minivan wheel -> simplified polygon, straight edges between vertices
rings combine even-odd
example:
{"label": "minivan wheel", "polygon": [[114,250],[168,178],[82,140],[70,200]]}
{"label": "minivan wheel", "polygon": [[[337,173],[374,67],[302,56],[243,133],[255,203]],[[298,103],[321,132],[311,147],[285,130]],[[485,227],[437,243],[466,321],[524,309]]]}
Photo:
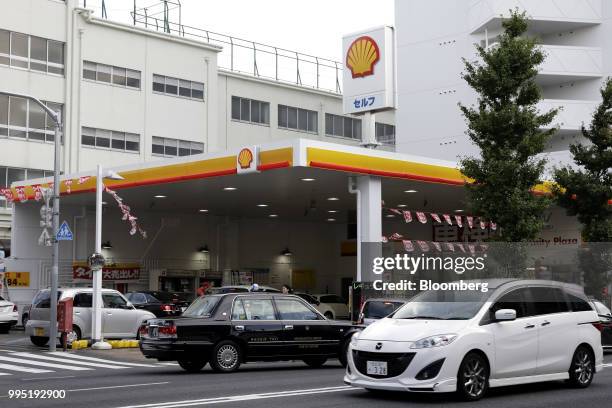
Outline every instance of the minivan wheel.
{"label": "minivan wheel", "polygon": [[584,346],[579,346],[575,352],[572,361],[569,372],[569,383],[573,386],[579,388],[585,388],[589,386],[593,379],[595,371],[595,363],[594,358],[590,350]]}
{"label": "minivan wheel", "polygon": [[48,342],[49,341],[49,337],[34,336],[30,336],[30,339],[33,344],[40,347],[44,347]]}
{"label": "minivan wheel", "polygon": [[179,360],[178,363],[181,368],[190,373],[194,373],[198,372],[204,368],[206,366],[207,362],[206,360]]}
{"label": "minivan wheel", "polygon": [[461,399],[469,401],[475,401],[481,399],[488,389],[489,373],[488,365],[484,357],[477,353],[467,353],[459,368],[457,382],[457,393]]}
{"label": "minivan wheel", "polygon": [[333,320],[334,318],[333,313],[328,311],[324,313],[324,317],[328,319],[329,320]]}
{"label": "minivan wheel", "polygon": [[225,340],[216,344],[212,351],[210,363],[212,369],[216,372],[224,372],[224,373],[236,371],[239,367],[241,363],[241,350],[238,344],[230,340]]}

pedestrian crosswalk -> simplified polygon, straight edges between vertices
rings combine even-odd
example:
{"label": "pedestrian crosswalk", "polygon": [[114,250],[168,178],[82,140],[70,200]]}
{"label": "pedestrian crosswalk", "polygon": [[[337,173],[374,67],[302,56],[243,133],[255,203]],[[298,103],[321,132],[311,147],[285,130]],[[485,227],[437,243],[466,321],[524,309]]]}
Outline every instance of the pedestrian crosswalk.
{"label": "pedestrian crosswalk", "polygon": [[20,351],[0,350],[0,376],[8,376],[20,374],[44,374],[64,371],[73,373],[100,369],[117,370],[122,370],[138,368],[158,368],[163,366],[156,364],[139,363],[123,361],[80,355],[64,352],[34,352]]}

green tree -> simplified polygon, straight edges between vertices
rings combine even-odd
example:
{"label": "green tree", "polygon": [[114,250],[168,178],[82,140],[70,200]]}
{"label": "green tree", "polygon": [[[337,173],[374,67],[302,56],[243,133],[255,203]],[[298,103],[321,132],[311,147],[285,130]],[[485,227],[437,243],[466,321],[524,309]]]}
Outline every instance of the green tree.
{"label": "green tree", "polygon": [[480,150],[480,157],[465,157],[459,163],[463,173],[474,181],[466,185],[471,209],[486,218],[497,222],[500,228],[499,240],[507,242],[519,242],[533,239],[543,226],[543,213],[550,203],[549,197],[533,194],[532,189],[540,183],[546,161],[535,156],[543,152],[547,140],[556,130],[549,127],[558,111],[554,109],[541,114],[535,106],[541,99],[541,91],[535,81],[539,66],[546,58],[535,39],[525,35],[528,27],[528,20],[525,14],[511,9],[511,16],[503,21],[504,30],[499,39],[499,43],[489,48],[476,46],[481,61],[469,61],[464,59],[465,71],[461,77],[478,93],[477,105],[469,107],[459,104],[468,125],[467,135]]}
{"label": "green tree", "polygon": [[566,166],[555,170],[555,179],[557,185],[553,188],[557,203],[566,210],[568,215],[575,216],[583,226],[582,238],[590,244],[578,254],[578,262],[583,273],[585,291],[592,296],[602,297],[601,289],[609,285],[608,271],[611,269],[610,250],[612,239],[612,207],[608,204],[612,196],[612,77],[608,79],[601,90],[602,102],[594,112],[592,121],[588,129],[583,124],[582,134],[589,144],[578,143],[570,146],[570,151],[576,166]]}

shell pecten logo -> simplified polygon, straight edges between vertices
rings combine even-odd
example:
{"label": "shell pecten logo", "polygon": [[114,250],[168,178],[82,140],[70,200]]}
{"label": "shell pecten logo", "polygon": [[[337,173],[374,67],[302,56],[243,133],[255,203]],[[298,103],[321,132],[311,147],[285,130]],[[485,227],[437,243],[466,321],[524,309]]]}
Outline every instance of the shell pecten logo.
{"label": "shell pecten logo", "polygon": [[380,50],[375,40],[369,36],[361,36],[354,40],[348,48],[346,58],[346,66],[351,70],[352,78],[357,78],[366,77],[374,74],[374,66],[380,59]]}
{"label": "shell pecten logo", "polygon": [[249,169],[254,159],[253,153],[250,149],[246,148],[244,148],[239,152],[237,161],[241,169]]}

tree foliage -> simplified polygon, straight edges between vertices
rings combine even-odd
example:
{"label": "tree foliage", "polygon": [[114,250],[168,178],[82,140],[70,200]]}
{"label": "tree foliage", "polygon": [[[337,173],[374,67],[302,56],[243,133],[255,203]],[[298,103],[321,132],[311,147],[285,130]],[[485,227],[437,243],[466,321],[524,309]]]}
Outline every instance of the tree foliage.
{"label": "tree foliage", "polygon": [[566,166],[555,171],[555,180],[557,184],[555,195],[557,203],[567,210],[568,215],[577,216],[578,220],[583,226],[583,240],[591,242],[612,242],[612,207],[608,204],[612,196],[612,78],[609,77],[601,91],[602,101],[594,113],[592,121],[588,129],[583,124],[582,133],[590,144],[574,144],[570,146],[570,151],[577,167]]}
{"label": "tree foliage", "polygon": [[480,61],[469,61],[464,59],[465,70],[462,77],[478,93],[477,105],[469,107],[459,104],[468,125],[467,135],[480,150],[480,157],[464,157],[459,164],[463,173],[474,181],[466,185],[472,211],[498,223],[502,241],[517,242],[533,239],[543,226],[543,213],[551,201],[546,197],[533,194],[532,189],[540,183],[546,161],[535,156],[543,152],[548,139],[555,130],[550,125],[557,113],[556,109],[541,114],[535,106],[541,99],[541,91],[535,81],[539,66],[546,58],[535,39],[526,36],[528,21],[526,15],[514,10],[509,18],[503,21],[504,30],[499,39],[499,43],[487,48],[476,46]]}

